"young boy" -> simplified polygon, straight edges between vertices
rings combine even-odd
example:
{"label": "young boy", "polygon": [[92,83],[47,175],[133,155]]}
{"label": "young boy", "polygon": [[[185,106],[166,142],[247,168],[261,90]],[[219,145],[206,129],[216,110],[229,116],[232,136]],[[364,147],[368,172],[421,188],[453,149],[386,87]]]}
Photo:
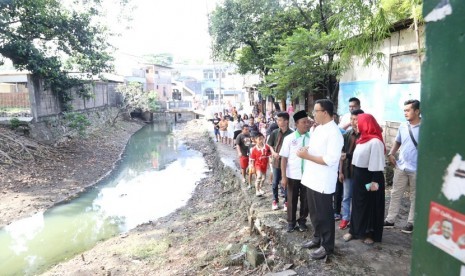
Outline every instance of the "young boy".
{"label": "young boy", "polygon": [[262,133],[258,132],[256,138],[255,137],[256,143],[255,147],[251,150],[250,161],[250,166],[249,171],[256,171],[256,180],[255,184],[256,192],[256,196],[262,196],[265,192],[261,189],[264,182],[268,164],[269,157],[271,156],[271,150],[269,146],[264,143],[265,139]]}

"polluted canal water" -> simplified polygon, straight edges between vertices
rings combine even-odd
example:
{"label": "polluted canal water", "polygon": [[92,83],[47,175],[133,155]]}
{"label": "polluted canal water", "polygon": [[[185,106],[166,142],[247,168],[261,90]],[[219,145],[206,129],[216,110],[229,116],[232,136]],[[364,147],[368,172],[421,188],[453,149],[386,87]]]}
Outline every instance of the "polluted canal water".
{"label": "polluted canal water", "polygon": [[0,230],[0,275],[35,275],[45,271],[56,264],[91,248],[98,242],[128,231],[139,225],[167,215],[185,204],[191,196],[197,182],[203,178],[208,169],[205,161],[201,153],[189,149],[174,136],[171,125],[147,125],[133,135],[129,141],[122,159],[112,173],[96,185],[69,202],[60,204],[44,212],[38,213],[31,217],[14,222]]}

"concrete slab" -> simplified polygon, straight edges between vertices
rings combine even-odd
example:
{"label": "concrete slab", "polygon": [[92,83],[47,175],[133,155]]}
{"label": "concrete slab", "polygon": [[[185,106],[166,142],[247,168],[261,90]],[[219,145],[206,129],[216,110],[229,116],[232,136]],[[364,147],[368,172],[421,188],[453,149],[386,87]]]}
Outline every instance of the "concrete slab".
{"label": "concrete slab", "polygon": [[21,121],[28,122],[30,122],[34,119],[31,117],[0,117],[0,121],[9,121],[13,118],[16,118]]}
{"label": "concrete slab", "polygon": [[285,270],[285,271],[274,273],[268,273],[264,275],[266,276],[290,276],[299,275],[293,270]]}

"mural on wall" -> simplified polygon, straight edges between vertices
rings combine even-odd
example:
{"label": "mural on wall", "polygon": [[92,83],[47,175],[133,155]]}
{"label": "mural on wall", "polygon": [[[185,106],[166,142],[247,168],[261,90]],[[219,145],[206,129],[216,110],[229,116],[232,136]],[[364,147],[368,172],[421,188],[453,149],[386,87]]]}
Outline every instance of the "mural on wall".
{"label": "mural on wall", "polygon": [[348,100],[352,97],[357,97],[361,102],[361,108],[367,113],[372,114],[382,125],[386,121],[394,121],[401,122],[405,121],[403,110],[405,100],[416,99],[420,100],[420,83],[389,84],[384,80],[377,80],[373,81],[361,81],[340,83],[340,87],[338,103],[338,114],[343,115],[349,111]]}

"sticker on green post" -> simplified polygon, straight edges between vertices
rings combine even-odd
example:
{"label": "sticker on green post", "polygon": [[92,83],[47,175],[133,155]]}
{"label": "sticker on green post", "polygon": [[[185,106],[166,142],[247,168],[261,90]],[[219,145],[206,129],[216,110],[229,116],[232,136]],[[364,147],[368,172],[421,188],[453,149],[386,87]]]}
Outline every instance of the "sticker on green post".
{"label": "sticker on green post", "polygon": [[435,202],[431,202],[430,206],[429,221],[428,226],[427,241],[436,247],[464,263],[465,263],[465,215],[441,205]]}

